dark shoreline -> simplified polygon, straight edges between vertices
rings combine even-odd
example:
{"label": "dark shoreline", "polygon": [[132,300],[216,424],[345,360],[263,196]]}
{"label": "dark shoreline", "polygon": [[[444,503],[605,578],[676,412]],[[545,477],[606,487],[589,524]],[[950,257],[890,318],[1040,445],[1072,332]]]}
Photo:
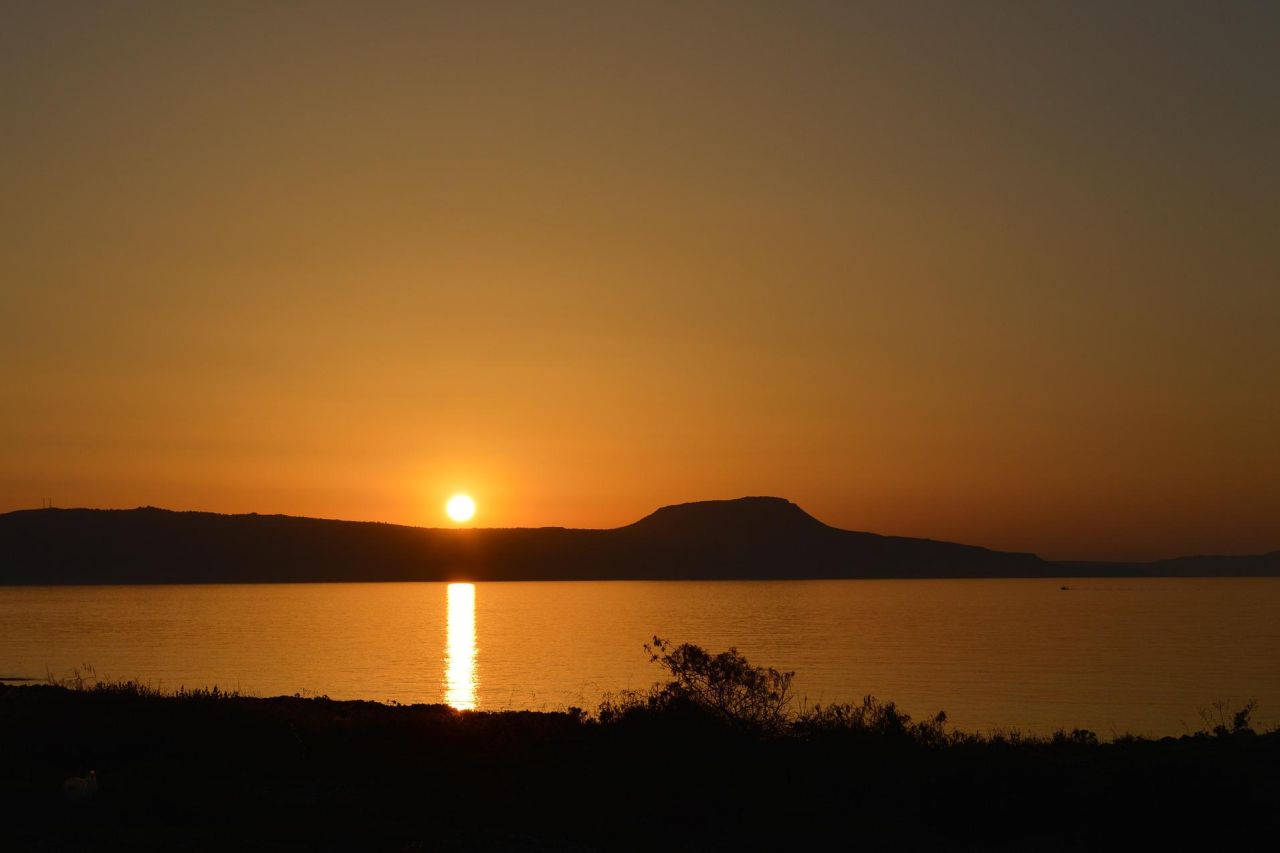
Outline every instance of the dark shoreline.
{"label": "dark shoreline", "polygon": [[[1158,740],[1125,737],[1101,744],[1088,732],[1061,733],[1052,738],[944,736],[936,725],[878,713],[857,727],[830,720],[777,732],[739,726],[683,704],[596,717],[580,712],[458,712],[441,705],[400,706],[291,697],[253,698],[199,691],[164,696],[130,684],[75,690],[49,685],[0,687],[0,848],[15,850],[255,849],[264,850],[715,850],[855,846],[865,849],[1074,850],[1203,844],[1213,849],[1280,827],[1280,732],[1254,733],[1247,725]],[[63,802],[62,781],[95,770],[101,787],[91,803]]]}

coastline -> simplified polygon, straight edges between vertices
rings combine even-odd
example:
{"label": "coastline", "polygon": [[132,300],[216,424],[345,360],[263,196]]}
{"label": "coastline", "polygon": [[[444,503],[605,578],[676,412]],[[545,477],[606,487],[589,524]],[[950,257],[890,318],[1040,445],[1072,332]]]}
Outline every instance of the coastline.
{"label": "coastline", "polygon": [[[197,849],[462,850],[757,849],[830,844],[948,849],[1093,849],[1164,842],[1181,847],[1198,838],[1217,845],[1276,829],[1280,775],[1280,731],[1259,733],[1224,716],[1221,730],[1153,740],[1124,736],[1104,743],[1088,732],[1063,732],[1050,738],[953,734],[934,721],[913,722],[884,704],[856,725],[834,716],[782,731],[743,726],[688,705],[633,705],[624,712],[460,712],[443,705],[398,705],[297,697],[251,698],[206,690],[164,695],[128,683],[76,690],[54,685],[0,686],[1,838],[7,849]],[[91,771],[100,785],[92,802],[67,803],[59,792],[64,779]]]}

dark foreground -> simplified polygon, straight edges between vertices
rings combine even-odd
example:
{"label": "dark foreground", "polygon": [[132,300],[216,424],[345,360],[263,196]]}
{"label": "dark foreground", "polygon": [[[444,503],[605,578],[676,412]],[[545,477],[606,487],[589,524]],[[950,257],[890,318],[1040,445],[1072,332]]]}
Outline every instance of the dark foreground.
{"label": "dark foreground", "polygon": [[[401,706],[295,698],[255,699],[205,692],[164,697],[129,685],[85,690],[0,685],[0,850],[471,850],[714,850],[823,847],[1048,850],[1152,847],[1222,849],[1253,837],[1274,840],[1280,825],[1280,734],[1254,734],[1228,717],[1218,732],[1156,741],[1128,739],[1098,745],[1086,732],[1040,741],[948,735],[937,723],[911,723],[889,706],[852,706],[789,721],[783,728],[745,724],[693,702],[636,696],[591,718],[578,713],[460,713],[443,706]],[[95,797],[79,804],[64,801],[63,780],[93,769],[100,783]]]}

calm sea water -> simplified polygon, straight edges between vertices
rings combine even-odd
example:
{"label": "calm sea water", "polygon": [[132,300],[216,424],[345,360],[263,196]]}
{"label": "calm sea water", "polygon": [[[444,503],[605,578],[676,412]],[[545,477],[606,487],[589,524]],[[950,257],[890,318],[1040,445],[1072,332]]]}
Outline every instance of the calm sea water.
{"label": "calm sea water", "polygon": [[1200,725],[1200,710],[1219,700],[1234,706],[1256,698],[1262,723],[1280,723],[1280,579],[1073,580],[1032,580],[740,582],[594,582],[447,584],[351,584],[0,588],[0,676],[57,677],[90,663],[101,677],[138,679],[165,688],[217,685],[259,695],[294,694],[451,704],[482,709],[593,707],[605,692],[646,686],[661,675],[641,649],[653,633],[717,650],[736,645],[754,663],[797,671],[796,691],[813,703],[856,699],[869,692],[922,716],[941,710],[961,729],[1017,728],[1046,733],[1058,727],[1088,727],[1105,736],[1127,731],[1152,735],[1177,734]]}

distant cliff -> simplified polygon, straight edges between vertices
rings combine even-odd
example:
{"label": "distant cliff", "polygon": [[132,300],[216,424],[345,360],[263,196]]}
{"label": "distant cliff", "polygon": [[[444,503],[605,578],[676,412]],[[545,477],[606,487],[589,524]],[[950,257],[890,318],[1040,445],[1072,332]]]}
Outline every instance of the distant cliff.
{"label": "distant cliff", "polygon": [[1199,557],[1153,563],[1052,563],[1030,554],[1001,552],[968,545],[843,530],[827,526],[787,500],[768,496],[667,506],[628,526],[609,530],[551,529],[436,529],[272,515],[229,515],[144,508],[129,510],[51,509],[18,511],[0,515],[0,584],[190,583],[450,580],[752,579],[1280,575],[1280,553],[1249,557]]}

